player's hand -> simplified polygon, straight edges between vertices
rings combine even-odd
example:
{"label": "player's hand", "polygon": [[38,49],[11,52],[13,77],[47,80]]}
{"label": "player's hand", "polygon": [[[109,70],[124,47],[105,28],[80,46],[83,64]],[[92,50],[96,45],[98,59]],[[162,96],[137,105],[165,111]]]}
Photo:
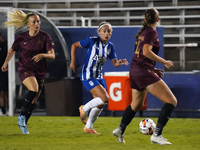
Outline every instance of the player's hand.
{"label": "player's hand", "polygon": [[45,54],[38,54],[34,56],[33,56],[32,60],[37,63],[38,62],[42,59],[43,59],[44,55]]}
{"label": "player's hand", "polygon": [[71,62],[70,64],[70,68],[75,74],[75,71],[76,63]]}
{"label": "player's hand", "polygon": [[154,72],[161,78],[165,75],[161,72],[164,72],[164,70],[160,69],[154,68]]}
{"label": "player's hand", "polygon": [[172,61],[168,60],[167,60],[164,65],[166,67],[169,69],[172,67],[174,67],[174,65]]}
{"label": "player's hand", "polygon": [[8,70],[7,65],[7,63],[4,63],[1,69],[2,69],[3,73],[4,72]]}
{"label": "player's hand", "polygon": [[126,58],[124,59],[119,59],[120,66],[121,65],[128,65],[129,64]]}

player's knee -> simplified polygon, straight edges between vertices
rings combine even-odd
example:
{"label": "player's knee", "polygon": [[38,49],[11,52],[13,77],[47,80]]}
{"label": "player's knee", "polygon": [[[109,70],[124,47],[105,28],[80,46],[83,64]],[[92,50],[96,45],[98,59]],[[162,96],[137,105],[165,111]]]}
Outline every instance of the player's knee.
{"label": "player's knee", "polygon": [[105,103],[108,103],[109,99],[109,95],[107,94],[106,94],[102,97],[102,101]]}
{"label": "player's knee", "polygon": [[175,108],[177,105],[177,99],[175,97],[172,101],[172,103],[174,106]]}

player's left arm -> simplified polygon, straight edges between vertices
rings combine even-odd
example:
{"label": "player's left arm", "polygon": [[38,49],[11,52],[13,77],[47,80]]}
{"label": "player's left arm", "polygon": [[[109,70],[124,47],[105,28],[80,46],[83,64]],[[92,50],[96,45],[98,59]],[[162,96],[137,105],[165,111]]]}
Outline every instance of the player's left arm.
{"label": "player's left arm", "polygon": [[44,58],[45,59],[54,60],[55,58],[55,54],[54,49],[52,49],[47,52],[49,53],[44,54],[46,53],[41,53],[36,55],[31,59],[33,60],[37,63],[38,62],[42,59]]}
{"label": "player's left arm", "polygon": [[117,60],[118,59],[113,59],[111,60],[114,67],[116,67],[116,68],[122,65],[128,65],[129,64],[127,60],[126,61],[126,57],[125,59],[121,59]]}

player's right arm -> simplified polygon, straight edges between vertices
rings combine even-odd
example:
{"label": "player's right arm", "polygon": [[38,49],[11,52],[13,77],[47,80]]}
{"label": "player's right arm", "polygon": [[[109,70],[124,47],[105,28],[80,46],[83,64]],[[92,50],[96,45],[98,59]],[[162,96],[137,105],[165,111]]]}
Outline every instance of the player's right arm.
{"label": "player's right arm", "polygon": [[11,48],[10,48],[7,54],[7,56],[3,65],[1,69],[2,69],[3,73],[4,72],[8,70],[7,66],[9,61],[13,56],[15,53],[15,51]]}
{"label": "player's right arm", "polygon": [[77,43],[72,44],[71,49],[71,58],[70,69],[74,71],[72,72],[75,72],[76,62],[76,54],[77,48],[81,48],[81,46],[79,42],[75,42]]}
{"label": "player's right arm", "polygon": [[169,60],[166,60],[164,59],[152,52],[152,45],[146,44],[144,44],[143,49],[143,55],[148,58],[152,60],[165,65],[165,67],[167,67],[169,69],[174,66],[173,62]]}

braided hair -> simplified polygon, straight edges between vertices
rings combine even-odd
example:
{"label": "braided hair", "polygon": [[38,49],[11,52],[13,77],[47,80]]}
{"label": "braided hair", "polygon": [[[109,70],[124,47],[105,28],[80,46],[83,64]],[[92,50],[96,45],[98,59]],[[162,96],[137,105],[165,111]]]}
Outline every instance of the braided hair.
{"label": "braided hair", "polygon": [[154,8],[149,8],[151,9],[147,9],[145,12],[145,18],[143,22],[143,26],[140,30],[135,37],[136,40],[138,37],[144,30],[148,25],[153,24],[157,21],[158,17],[158,11]]}

